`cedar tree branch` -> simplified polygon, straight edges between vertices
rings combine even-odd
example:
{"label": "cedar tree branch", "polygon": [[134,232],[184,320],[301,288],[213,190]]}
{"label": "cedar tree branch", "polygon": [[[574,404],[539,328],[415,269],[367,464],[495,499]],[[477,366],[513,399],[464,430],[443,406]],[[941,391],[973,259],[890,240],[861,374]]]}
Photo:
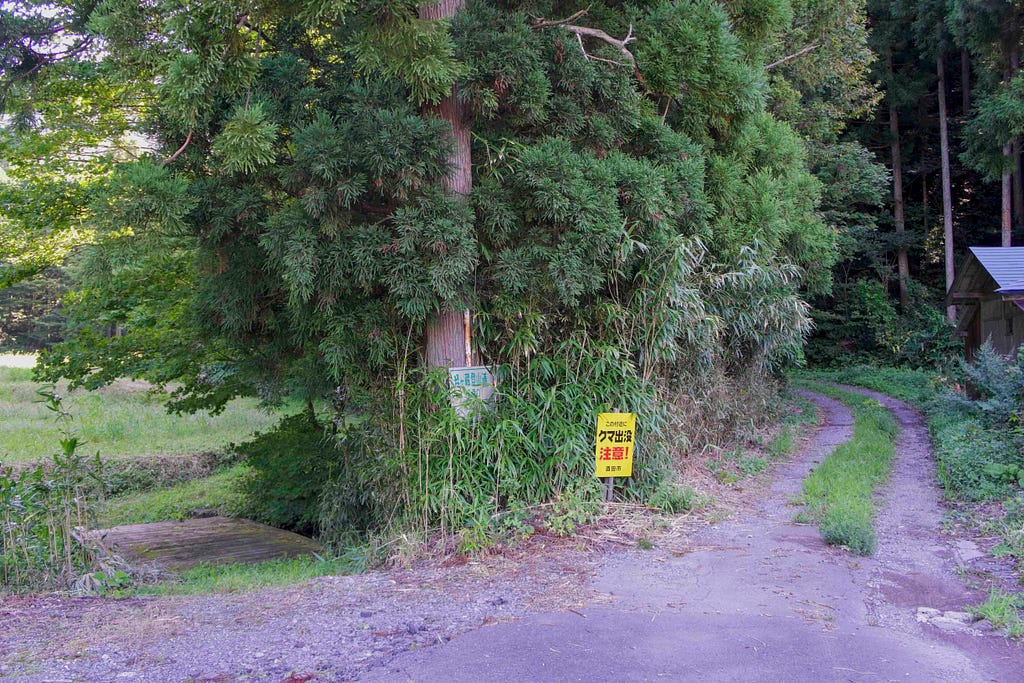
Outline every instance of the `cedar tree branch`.
{"label": "cedar tree branch", "polygon": [[189,131],[184,142],[180,148],[175,152],[171,156],[164,160],[163,165],[166,165],[171,163],[177,158],[181,155],[191,142],[192,135],[192,131]]}
{"label": "cedar tree branch", "polygon": [[627,34],[622,40],[614,38],[602,30],[568,23],[586,14],[589,8],[577,12],[567,18],[559,20],[548,20],[541,18],[536,18],[532,27],[536,29],[559,28],[570,32],[576,35],[585,59],[590,59],[627,66],[628,65],[591,55],[586,50],[583,43],[583,36],[593,38],[617,48],[623,54],[630,64],[635,66],[636,59],[626,46],[637,39],[633,34],[633,28],[631,24]]}
{"label": "cedar tree branch", "polygon": [[765,66],[765,70],[770,70],[780,65],[797,58],[812,51],[821,46],[813,44],[807,46],[800,50],[794,53],[780,59]]}

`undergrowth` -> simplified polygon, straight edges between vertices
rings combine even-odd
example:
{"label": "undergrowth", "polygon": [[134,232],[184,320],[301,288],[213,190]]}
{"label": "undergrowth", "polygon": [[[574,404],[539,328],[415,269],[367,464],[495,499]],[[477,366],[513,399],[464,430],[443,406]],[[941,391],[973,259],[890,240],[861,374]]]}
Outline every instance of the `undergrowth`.
{"label": "undergrowth", "polygon": [[[256,519],[312,533],[336,551],[372,537],[438,534],[456,539],[459,547],[472,550],[485,546],[505,534],[500,522],[514,510],[546,506],[545,527],[559,534],[570,535],[600,510],[601,489],[594,475],[594,433],[597,413],[613,410],[638,414],[633,477],[617,481],[616,500],[648,505],[670,513],[689,510],[699,497],[676,475],[696,444],[723,443],[776,417],[778,386],[757,372],[743,378],[716,376],[697,382],[681,376],[673,386],[638,374],[638,365],[624,361],[622,348],[609,345],[589,345],[575,337],[561,344],[557,353],[527,359],[507,369],[492,405],[473,405],[469,416],[451,405],[446,373],[399,367],[399,392],[375,399],[375,413],[349,408],[332,423],[313,422],[305,413],[288,418],[274,431],[238,448],[254,472],[249,491],[259,497]],[[772,445],[781,452],[791,446],[792,434]]]}
{"label": "undergrowth", "polygon": [[818,524],[824,539],[828,544],[844,546],[861,555],[872,555],[875,549],[876,537],[873,525],[875,513],[874,491],[889,475],[898,427],[891,413],[876,400],[824,386],[815,385],[813,390],[836,398],[851,406],[854,418],[854,434],[852,439],[838,446],[804,481],[802,501],[806,507],[801,516]]}
{"label": "undergrowth", "polygon": [[97,524],[103,528],[122,525],[186,519],[212,515],[239,516],[247,507],[247,499],[243,489],[251,474],[251,468],[242,463],[207,476],[187,481],[162,489],[127,494],[109,498],[101,505],[97,515]]}
{"label": "undergrowth", "polygon": [[80,440],[71,429],[71,415],[65,410],[61,398],[51,386],[39,390],[40,403],[50,412],[59,427],[58,449],[52,453],[52,462],[45,469],[41,464],[34,469],[17,473],[0,463],[0,576],[4,590],[18,592],[71,588],[78,578],[96,569],[97,554],[85,534],[93,518],[96,502],[102,494],[102,466],[98,454],[91,458],[83,454]]}
{"label": "undergrowth", "polygon": [[992,551],[997,555],[1013,557],[1021,570],[1024,566],[1024,431],[1021,420],[1024,415],[1024,357],[1005,359],[984,344],[972,363],[954,367],[946,374],[917,370],[856,366],[839,370],[802,373],[806,377],[863,386],[902,399],[922,410],[926,416],[937,465],[937,476],[948,499],[965,504],[987,501],[1002,501],[1004,514],[983,523],[987,532],[996,532],[1001,540]]}
{"label": "undergrowth", "polygon": [[748,439],[749,443],[737,443],[704,461],[710,473],[719,483],[729,485],[765,472],[772,462],[791,453],[797,445],[797,437],[807,425],[816,424],[817,416],[816,408],[813,403],[796,394],[789,394],[781,404],[791,408],[779,419],[779,427],[767,444],[759,434]]}

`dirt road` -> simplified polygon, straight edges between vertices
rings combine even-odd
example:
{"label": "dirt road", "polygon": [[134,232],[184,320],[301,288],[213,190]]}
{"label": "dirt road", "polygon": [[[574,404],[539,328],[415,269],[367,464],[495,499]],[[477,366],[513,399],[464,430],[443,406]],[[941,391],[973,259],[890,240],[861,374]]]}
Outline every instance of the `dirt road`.
{"label": "dirt road", "polygon": [[594,583],[607,600],[576,612],[541,615],[472,632],[441,647],[398,657],[368,680],[457,681],[600,681],[607,680],[792,681],[1024,681],[1024,650],[1002,637],[980,633],[959,610],[983,597],[969,594],[957,572],[958,548],[941,533],[942,516],[926,432],[919,415],[903,403],[883,397],[902,427],[893,475],[886,489],[878,524],[879,548],[875,558],[863,559],[824,545],[816,528],[791,524],[794,510],[786,505],[810,469],[850,435],[852,418],[842,403],[811,394],[826,422],[803,453],[779,472],[769,497],[742,518],[705,529],[684,552],[630,553],[614,557],[601,568]]}
{"label": "dirt road", "polygon": [[182,681],[528,681],[1024,681],[1024,648],[973,626],[959,610],[984,598],[968,592],[956,568],[976,550],[941,533],[942,515],[927,438],[919,416],[900,402],[884,399],[902,425],[896,462],[879,517],[877,556],[865,560],[822,544],[816,527],[793,525],[790,499],[809,470],[851,434],[851,413],[837,401],[813,395],[826,421],[800,455],[774,472],[770,492],[741,516],[648,551],[586,553],[536,536],[517,557],[494,557],[453,566],[324,578],[293,587],[224,596],[130,599],[0,598],[0,679],[36,683],[63,681],[129,681],[167,683]]}

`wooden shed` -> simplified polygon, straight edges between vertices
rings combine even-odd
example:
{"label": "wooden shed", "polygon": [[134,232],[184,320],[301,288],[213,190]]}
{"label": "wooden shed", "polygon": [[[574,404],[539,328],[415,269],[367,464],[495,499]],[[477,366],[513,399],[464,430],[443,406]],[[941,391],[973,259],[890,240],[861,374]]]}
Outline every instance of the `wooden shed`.
{"label": "wooden shed", "polygon": [[965,340],[965,350],[968,360],[987,339],[998,353],[1015,356],[1024,339],[1024,247],[971,247],[969,255],[959,270],[947,295],[947,303],[957,305],[957,331]]}

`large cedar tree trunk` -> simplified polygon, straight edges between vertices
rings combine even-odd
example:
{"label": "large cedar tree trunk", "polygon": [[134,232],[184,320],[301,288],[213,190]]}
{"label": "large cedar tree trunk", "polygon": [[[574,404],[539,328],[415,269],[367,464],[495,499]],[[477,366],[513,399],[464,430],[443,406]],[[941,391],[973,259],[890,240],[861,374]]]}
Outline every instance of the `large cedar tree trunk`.
{"label": "large cedar tree trunk", "polygon": [[[1001,191],[1002,196],[1001,209],[1001,244],[1005,247],[1011,246],[1012,242],[1013,210],[1013,172],[1010,167],[1013,160],[1013,145],[1011,140],[1003,146],[1002,153],[1005,158],[1004,163],[1005,170],[1002,176]],[[1006,46],[1003,51],[1007,58],[1004,74],[1004,82],[1009,83],[1013,74],[1013,63],[1017,61],[1016,50],[1009,46],[1010,38],[1005,36]],[[1013,36],[1016,30],[1011,26],[1008,36]]]}
{"label": "large cedar tree trunk", "polygon": [[[895,229],[901,239],[905,231],[904,202],[902,179],[901,159],[898,114],[890,96],[889,111],[889,122],[891,141],[890,147],[891,151],[893,182],[894,216]],[[898,248],[897,254],[900,302],[904,312],[909,305],[908,285],[909,275],[909,262],[906,247],[901,244]],[[892,55],[890,50],[887,60],[887,65],[891,83],[893,79],[893,64]]]}
{"label": "large cedar tree trunk", "polygon": [[1021,143],[1019,138],[1015,138],[1011,146],[1012,166],[1012,186],[1013,218],[1012,223],[1015,228],[1020,228],[1024,219],[1024,182],[1022,182],[1021,169]]}
{"label": "large cedar tree trunk", "polygon": [[[947,293],[950,289],[954,279],[953,229],[950,170],[946,89],[945,56],[942,50],[937,50],[937,59],[938,93],[942,189],[944,254],[945,258],[945,286]],[[947,317],[951,323],[956,321],[956,306],[947,306]]]}
{"label": "large cedar tree trunk", "polygon": [[[1012,175],[1008,170],[1002,174],[1002,181],[1001,224],[1001,244],[1005,247],[1011,246],[1012,238]],[[1002,150],[1004,157],[1011,157],[1011,144],[1005,144]]]}
{"label": "large cedar tree trunk", "polygon": [[[1012,177],[1013,211],[1012,223],[1014,227],[1020,228],[1024,219],[1024,181],[1021,174],[1021,138],[1015,138],[1012,142]],[[1016,49],[1012,49],[1010,56],[1010,65],[1011,69],[1008,80],[1020,71],[1019,55]]]}
{"label": "large cedar tree trunk", "polygon": [[970,105],[970,59],[968,49],[962,48],[960,52],[961,62],[961,80],[962,112],[965,119],[969,115]]}
{"label": "large cedar tree trunk", "polygon": [[[443,310],[428,320],[426,327],[425,354],[428,365],[432,367],[471,365],[474,361],[471,341],[468,309],[456,310]],[[451,194],[465,197],[467,201],[472,188],[471,150],[469,116],[453,89],[452,93],[437,104],[423,108],[423,115],[436,117],[447,122],[452,130],[453,150],[450,159],[452,171],[442,182],[444,189]],[[465,6],[465,0],[440,0],[436,3],[419,5],[419,17],[424,20],[448,19]]]}

